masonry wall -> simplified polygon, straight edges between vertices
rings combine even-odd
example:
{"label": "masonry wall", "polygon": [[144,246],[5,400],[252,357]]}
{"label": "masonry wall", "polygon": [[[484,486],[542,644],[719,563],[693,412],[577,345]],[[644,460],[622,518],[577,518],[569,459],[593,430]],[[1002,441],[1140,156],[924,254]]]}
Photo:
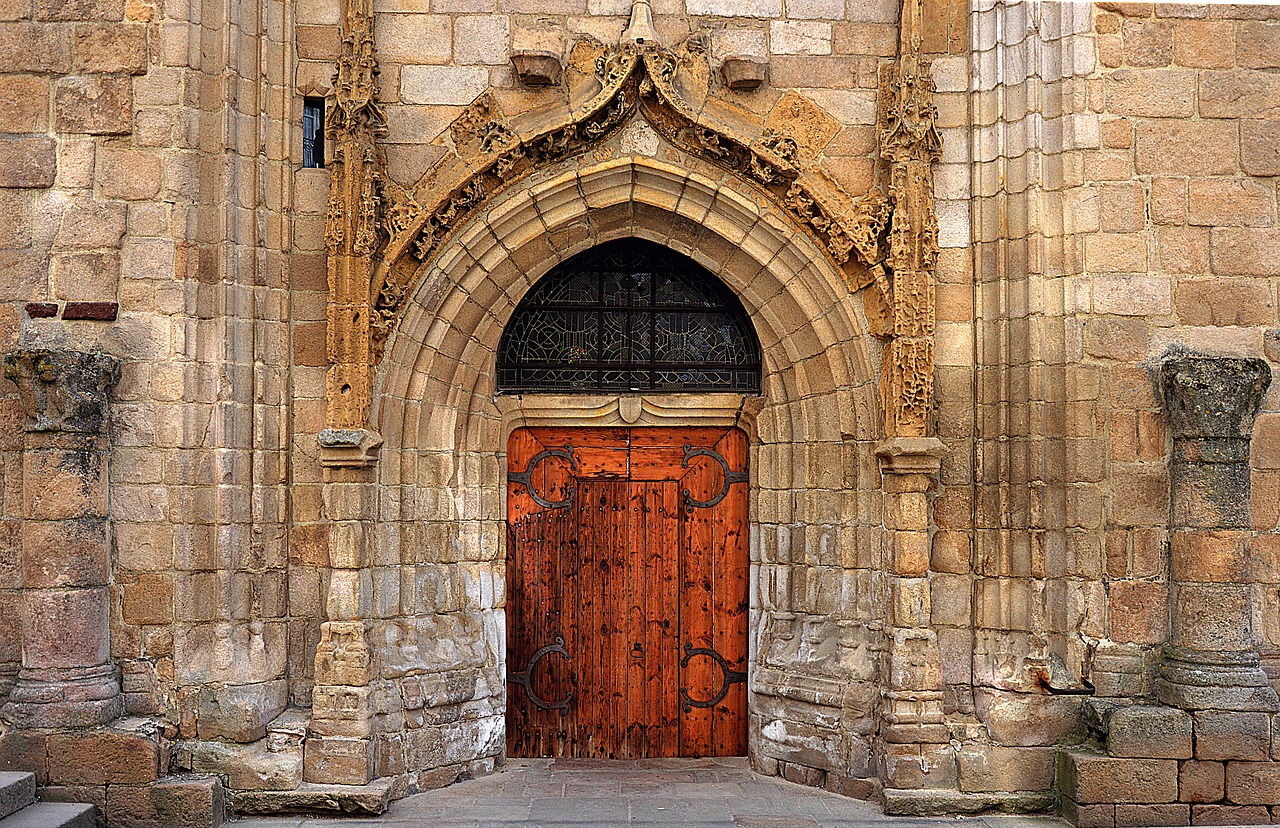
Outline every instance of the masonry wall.
{"label": "masonry wall", "polygon": [[[111,510],[114,528],[112,654],[123,669],[128,712],[163,716],[183,733],[244,739],[261,727],[236,725],[245,706],[278,711],[284,704],[286,585],[286,440],[290,391],[288,325],[289,171],[294,150],[293,99],[284,79],[291,57],[283,6],[109,2],[8,4],[0,24],[5,84],[0,166],[7,349],[17,345],[106,350],[124,360],[112,423]],[[34,567],[43,550],[21,550],[14,531],[5,547],[4,617],[11,620],[22,579],[19,559]],[[17,638],[5,635],[0,655],[7,676],[19,658]],[[11,459],[6,476],[11,502],[22,497],[21,467]]]}

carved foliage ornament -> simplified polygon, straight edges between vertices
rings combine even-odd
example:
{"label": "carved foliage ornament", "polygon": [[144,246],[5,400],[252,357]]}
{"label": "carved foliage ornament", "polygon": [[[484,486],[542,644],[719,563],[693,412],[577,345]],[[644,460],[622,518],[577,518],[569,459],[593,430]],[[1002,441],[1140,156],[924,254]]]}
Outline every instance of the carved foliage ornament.
{"label": "carved foliage ornament", "polygon": [[[376,290],[372,356],[377,360],[421,264],[429,260],[447,237],[496,192],[528,171],[583,153],[613,134],[638,111],[666,141],[738,174],[767,189],[798,220],[812,230],[836,264],[846,270],[853,290],[878,283],[871,269],[883,259],[883,240],[888,227],[888,200],[874,191],[848,207],[836,206],[803,178],[796,139],[768,131],[752,139],[694,109],[676,87],[675,78],[683,60],[706,60],[702,44],[693,39],[680,55],[654,44],[624,44],[601,54],[594,65],[598,91],[567,117],[548,126],[538,113],[508,123],[491,95],[482,95],[454,125],[451,134],[455,148],[468,157],[468,174],[437,199],[425,204],[394,186],[383,228],[388,238]],[[522,120],[540,125],[532,129],[521,128]]]}

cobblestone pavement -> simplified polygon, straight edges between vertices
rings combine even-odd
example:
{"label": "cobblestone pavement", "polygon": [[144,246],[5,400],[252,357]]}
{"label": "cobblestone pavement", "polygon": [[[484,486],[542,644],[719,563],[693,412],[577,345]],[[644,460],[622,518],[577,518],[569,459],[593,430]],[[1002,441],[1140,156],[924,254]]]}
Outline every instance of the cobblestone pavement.
{"label": "cobblestone pavement", "polygon": [[391,828],[485,828],[489,826],[589,826],[597,828],[620,826],[670,826],[674,828],[852,828],[858,826],[989,828],[1062,828],[1067,824],[1051,817],[985,816],[928,819],[885,817],[875,805],[752,773],[744,759],[711,759],[703,760],[653,760],[641,762],[608,762],[592,760],[512,760],[500,773],[396,801],[387,813],[377,818],[286,817],[245,819],[232,822],[233,828],[331,828],[376,825]]}

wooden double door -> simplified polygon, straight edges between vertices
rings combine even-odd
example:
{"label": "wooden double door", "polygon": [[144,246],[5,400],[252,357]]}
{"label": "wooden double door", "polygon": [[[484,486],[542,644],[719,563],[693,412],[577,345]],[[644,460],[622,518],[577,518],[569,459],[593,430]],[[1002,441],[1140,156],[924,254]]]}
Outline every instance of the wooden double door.
{"label": "wooden double door", "polygon": [[589,757],[626,759],[652,757],[745,755],[747,746],[746,685],[749,589],[746,434],[735,428],[522,428],[511,435],[508,448],[508,585],[507,589],[508,755],[515,757]]}

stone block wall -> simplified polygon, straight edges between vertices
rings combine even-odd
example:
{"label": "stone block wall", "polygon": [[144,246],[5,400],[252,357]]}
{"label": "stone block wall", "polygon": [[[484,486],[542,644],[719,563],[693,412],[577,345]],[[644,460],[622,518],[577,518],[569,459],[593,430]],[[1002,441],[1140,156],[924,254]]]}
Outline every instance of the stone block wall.
{"label": "stone block wall", "polygon": [[[1160,531],[1168,516],[1165,434],[1144,373],[1168,347],[1184,347],[1213,354],[1276,359],[1277,294],[1280,268],[1260,251],[1274,244],[1277,216],[1276,142],[1266,137],[1275,117],[1280,18],[1274,6],[1160,6],[1102,3],[1094,9],[1098,70],[1088,83],[1088,108],[1099,118],[1096,141],[1083,158],[1083,198],[1077,214],[1090,234],[1083,248],[1083,274],[1063,287],[1070,308],[1067,346],[1104,373],[1109,400],[1096,425],[1108,441],[1105,555],[1109,639],[1144,649],[1163,640],[1165,614],[1162,560],[1170,540]],[[1254,499],[1254,528],[1260,531],[1250,569],[1254,579],[1255,639],[1267,649],[1275,646],[1277,608],[1269,563],[1276,525],[1273,451],[1277,396],[1273,389],[1264,401],[1254,432],[1255,476],[1262,488]]]}

